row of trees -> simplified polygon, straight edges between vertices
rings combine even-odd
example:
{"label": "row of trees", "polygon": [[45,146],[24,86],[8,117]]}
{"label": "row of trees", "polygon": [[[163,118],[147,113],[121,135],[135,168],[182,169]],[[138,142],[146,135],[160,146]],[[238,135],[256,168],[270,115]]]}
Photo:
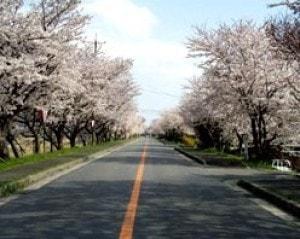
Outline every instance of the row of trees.
{"label": "row of trees", "polygon": [[171,109],[161,114],[159,119],[154,120],[151,122],[150,129],[150,133],[156,135],[161,138],[165,138],[166,140],[173,141],[180,141],[185,132],[185,125],[183,120],[178,109]]}
{"label": "row of trees", "polygon": [[131,59],[113,58],[108,56],[102,52],[101,45],[97,42],[93,44],[85,41],[83,37],[83,29],[88,23],[90,17],[80,14],[80,0],[47,0],[33,1],[29,8],[24,6],[22,0],[1,0],[0,5],[0,135],[0,158],[9,158],[8,146],[17,158],[24,150],[19,140],[22,137],[34,139],[34,149],[36,153],[40,152],[40,140],[42,136],[46,141],[51,141],[58,150],[64,147],[64,138],[69,139],[71,147],[75,146],[79,137],[83,144],[87,144],[87,134],[93,134],[97,142],[115,137],[125,137],[139,132],[143,126],[143,119],[139,117],[135,103],[135,98],[138,94],[138,88],[133,80],[130,72],[133,63]]}
{"label": "row of trees", "polygon": [[299,110],[300,88],[299,70],[300,34],[300,0],[276,4],[272,6],[285,5],[291,10],[290,15],[283,18],[273,18],[262,26],[258,26],[251,21],[240,21],[230,25],[223,24],[216,29],[208,29],[196,27],[194,35],[189,38],[187,44],[190,57],[198,59],[198,65],[202,70],[202,75],[190,80],[180,106],[180,114],[186,124],[193,128],[203,147],[211,147],[236,145],[241,148],[244,134],[249,135],[249,139],[252,145],[253,154],[259,156],[269,154],[273,144],[299,142],[299,130],[300,114]]}

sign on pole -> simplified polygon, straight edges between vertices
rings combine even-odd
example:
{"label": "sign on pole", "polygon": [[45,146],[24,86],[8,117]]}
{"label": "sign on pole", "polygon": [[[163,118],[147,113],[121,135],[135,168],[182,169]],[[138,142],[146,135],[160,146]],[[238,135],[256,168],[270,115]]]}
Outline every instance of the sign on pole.
{"label": "sign on pole", "polygon": [[35,110],[36,114],[36,121],[43,123],[45,123],[46,122],[48,113],[45,109],[42,108],[38,108]]}

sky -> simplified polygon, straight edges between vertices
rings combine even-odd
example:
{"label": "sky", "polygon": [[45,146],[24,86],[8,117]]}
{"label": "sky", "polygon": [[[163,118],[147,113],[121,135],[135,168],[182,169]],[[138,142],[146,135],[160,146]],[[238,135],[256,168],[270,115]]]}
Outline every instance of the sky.
{"label": "sky", "polygon": [[258,23],[262,23],[270,16],[276,14],[277,9],[271,9],[267,7],[268,3],[277,2],[269,0],[83,0],[83,11],[93,17],[86,31],[87,38],[93,39],[97,33],[98,40],[105,43],[103,47],[105,52],[110,55],[134,59],[133,76],[140,88],[141,95],[137,98],[139,110],[148,123],[159,116],[164,110],[172,108],[179,104],[184,88],[190,78],[201,73],[197,68],[195,59],[187,58],[187,50],[185,46],[188,37],[193,34],[193,26],[205,26],[210,29],[224,23],[231,24],[234,20],[245,19],[252,19]]}

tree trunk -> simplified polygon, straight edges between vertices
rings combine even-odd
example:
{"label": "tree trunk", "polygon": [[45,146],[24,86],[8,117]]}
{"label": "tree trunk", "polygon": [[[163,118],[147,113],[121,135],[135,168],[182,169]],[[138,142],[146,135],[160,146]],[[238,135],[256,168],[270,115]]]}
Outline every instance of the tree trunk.
{"label": "tree trunk", "polygon": [[7,138],[9,139],[7,139],[11,146],[11,148],[15,157],[15,158],[19,158],[20,156],[19,152],[13,138],[9,137]]}
{"label": "tree trunk", "polygon": [[64,137],[64,133],[62,129],[62,128],[59,127],[59,129],[55,130],[55,134],[57,142],[57,150],[62,150],[64,148],[63,141]]}
{"label": "tree trunk", "polygon": [[263,118],[262,113],[259,113],[258,124],[258,140],[260,149],[262,149],[263,141],[262,122]]}
{"label": "tree trunk", "polygon": [[58,123],[58,124],[56,128],[53,128],[54,133],[56,137],[57,143],[57,150],[62,150],[64,147],[63,141],[64,139],[65,123],[66,122],[62,122]]}
{"label": "tree trunk", "polygon": [[34,153],[38,154],[39,152],[40,154],[40,142],[39,135],[36,133],[34,133],[33,137],[34,135]]}
{"label": "tree trunk", "polygon": [[254,150],[257,156],[258,155],[260,154],[259,145],[258,134],[256,124],[256,118],[252,117],[251,120],[252,138],[253,137]]}
{"label": "tree trunk", "polygon": [[14,136],[12,131],[11,130],[11,124],[9,123],[7,123],[6,126],[7,127],[6,140],[11,146],[11,148],[15,157],[15,158],[19,158],[20,157],[19,152],[15,143],[15,136]]}
{"label": "tree trunk", "polygon": [[57,149],[60,150],[62,150],[64,148],[63,141],[63,137],[64,139],[63,135],[64,137],[63,133],[59,133],[57,136],[57,147],[58,145]]}
{"label": "tree trunk", "polygon": [[87,145],[86,140],[81,133],[80,138],[83,145],[84,146],[86,146]]}
{"label": "tree trunk", "polygon": [[242,137],[235,128],[235,132],[239,143],[238,144],[238,151],[242,153],[243,138]]}
{"label": "tree trunk", "polygon": [[76,138],[77,135],[76,134],[72,134],[70,137],[70,144],[71,148],[74,148],[76,145],[76,140],[77,136]]}
{"label": "tree trunk", "polygon": [[10,158],[9,151],[7,145],[6,134],[7,136],[7,120],[5,119],[1,119],[0,122],[0,157],[3,159],[8,159]]}
{"label": "tree trunk", "polygon": [[5,138],[0,136],[0,158],[4,159],[8,159],[10,158],[8,149],[7,147],[6,140]]}
{"label": "tree trunk", "polygon": [[100,135],[97,133],[95,134],[96,138],[96,143],[97,145],[100,144]]}

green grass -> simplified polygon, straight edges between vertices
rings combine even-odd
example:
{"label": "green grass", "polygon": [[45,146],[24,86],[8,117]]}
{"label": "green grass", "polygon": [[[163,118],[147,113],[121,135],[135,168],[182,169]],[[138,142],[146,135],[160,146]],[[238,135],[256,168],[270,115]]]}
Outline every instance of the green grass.
{"label": "green grass", "polygon": [[254,159],[256,160],[250,160],[244,163],[248,166],[248,167],[256,169],[271,170],[275,170],[272,166],[271,162],[267,162],[267,161],[260,159],[262,160],[258,159]]}
{"label": "green grass", "polygon": [[23,188],[24,188],[24,186],[19,184],[20,183],[15,182],[11,181],[13,182],[6,182],[4,183],[3,181],[0,185],[0,194],[3,198],[4,197],[8,196],[14,193]]}
{"label": "green grass", "polygon": [[259,159],[246,161],[243,158],[243,156],[231,154],[230,153],[222,152],[215,148],[211,148],[200,150],[202,149],[198,149],[186,148],[184,146],[184,150],[197,156],[205,160],[209,164],[220,166],[235,166],[248,167],[256,169],[270,170],[274,170],[271,165],[271,163],[264,160]]}
{"label": "green grass", "polygon": [[202,150],[201,149],[185,148],[184,149],[185,151],[205,160],[209,165],[224,166],[238,166],[242,167],[245,166],[243,159],[241,156],[234,155],[219,151],[215,148],[210,148]]}
{"label": "green grass", "polygon": [[241,156],[231,154],[220,151],[215,148],[207,148],[209,149],[205,149],[201,151],[202,154],[208,156],[213,156],[223,158],[224,160],[228,160],[241,161],[243,160],[243,157]]}
{"label": "green grass", "polygon": [[0,163],[0,172],[24,165],[33,164],[41,161],[54,159],[65,158],[80,158],[88,155],[108,148],[121,143],[123,141],[111,141],[99,145],[82,147],[69,148],[58,151],[40,154],[35,154],[26,156],[19,158],[13,158],[4,162],[2,160]]}

